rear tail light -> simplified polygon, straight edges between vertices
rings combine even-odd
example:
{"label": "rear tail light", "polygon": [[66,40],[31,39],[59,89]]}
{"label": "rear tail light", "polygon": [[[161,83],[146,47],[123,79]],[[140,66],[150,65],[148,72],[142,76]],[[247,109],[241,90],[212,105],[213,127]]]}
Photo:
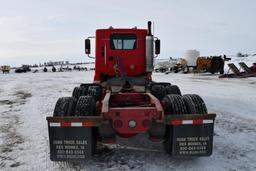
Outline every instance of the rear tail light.
{"label": "rear tail light", "polygon": [[113,123],[114,128],[118,128],[117,129],[122,127],[123,126],[123,122],[120,120],[115,120]]}
{"label": "rear tail light", "polygon": [[144,122],[142,124],[144,128],[149,128],[151,125],[151,121],[147,119],[142,121]]}

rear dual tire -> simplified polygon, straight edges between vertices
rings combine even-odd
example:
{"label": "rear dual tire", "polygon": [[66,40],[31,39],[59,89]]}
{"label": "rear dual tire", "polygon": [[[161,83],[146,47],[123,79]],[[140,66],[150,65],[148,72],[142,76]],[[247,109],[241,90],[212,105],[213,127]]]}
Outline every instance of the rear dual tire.
{"label": "rear dual tire", "polygon": [[[202,98],[198,95],[193,94],[189,94],[181,96],[179,95],[171,94],[165,96],[162,101],[162,105],[164,110],[165,115],[169,115],[196,114],[205,114],[207,113],[207,109],[205,104]],[[167,127],[166,125],[166,131],[164,143],[164,147],[165,151],[169,154],[172,154],[172,139],[173,127],[172,125],[168,125]]]}
{"label": "rear dual tire", "polygon": [[63,117],[68,116],[94,116],[96,113],[96,104],[95,99],[91,96],[80,96],[78,101],[73,97],[60,97],[56,103],[53,116],[59,116]]}
{"label": "rear dual tire", "polygon": [[[59,98],[55,106],[53,117],[59,117],[78,116],[92,116],[96,114],[96,104],[95,99],[91,96],[80,96],[78,100],[78,101],[73,97],[63,97]],[[95,154],[97,142],[98,132],[97,128],[93,127],[86,127],[88,136],[88,141],[89,141],[87,145],[88,150],[87,151],[87,156],[89,157]]]}
{"label": "rear dual tire", "polygon": [[157,84],[156,84],[152,86],[150,90],[153,95],[159,100],[161,101],[166,96],[164,95],[172,94],[181,95],[181,92],[178,86],[177,85],[163,84],[159,84],[161,83]]}
{"label": "rear dual tire", "polygon": [[88,95],[94,97],[95,101],[97,101],[101,100],[102,96],[102,90],[101,86],[95,85],[97,86],[89,86],[88,91]]}
{"label": "rear dual tire", "polygon": [[68,116],[72,116],[74,115],[74,111],[76,106],[76,99],[72,97],[61,97],[61,99],[60,97],[56,103],[53,116],[59,116],[63,117]]}
{"label": "rear dual tire", "polygon": [[150,92],[151,90],[151,92],[158,100],[162,100],[166,94],[165,86],[160,84],[157,84],[152,86]]}
{"label": "rear dual tire", "polygon": [[80,96],[84,96],[87,95],[87,88],[83,87],[75,87],[73,90],[72,97],[78,100]]}
{"label": "rear dual tire", "polygon": [[95,99],[91,96],[80,96],[79,101],[78,99],[75,111],[75,116],[94,116],[96,111],[96,104]]}
{"label": "rear dual tire", "polygon": [[162,101],[163,106],[165,114],[165,115],[182,114],[186,114],[187,112],[187,110],[184,102],[182,98],[182,96],[174,94],[168,94],[170,95],[166,95]]}
{"label": "rear dual tire", "polygon": [[181,92],[178,86],[176,85],[169,85],[171,86],[167,86],[166,89],[166,93],[168,94],[172,94],[181,95]]}
{"label": "rear dual tire", "polygon": [[79,100],[79,97],[83,96],[87,96],[87,95],[91,96],[95,98],[95,101],[97,101],[101,100],[102,96],[102,89],[100,85],[88,84],[81,84],[80,87],[75,87],[73,90],[72,97],[73,97],[78,100]]}
{"label": "rear dual tire", "polygon": [[203,100],[199,95],[193,94],[185,94],[187,95],[183,95],[182,98],[186,106],[188,113],[189,114],[207,114],[207,109],[205,104]]}
{"label": "rear dual tire", "polygon": [[[166,95],[162,101],[162,104],[164,109],[165,115],[185,114],[187,113],[187,110],[184,101],[182,100],[182,96],[178,95]],[[166,126],[166,131],[164,143],[163,142],[165,151],[169,154],[172,154],[172,137],[173,127],[169,125]]]}

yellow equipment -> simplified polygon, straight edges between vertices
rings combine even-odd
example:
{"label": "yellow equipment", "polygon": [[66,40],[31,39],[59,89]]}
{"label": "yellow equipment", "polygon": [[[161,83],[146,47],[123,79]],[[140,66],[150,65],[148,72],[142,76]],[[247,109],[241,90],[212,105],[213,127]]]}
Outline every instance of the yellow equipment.
{"label": "yellow equipment", "polygon": [[11,67],[7,65],[4,65],[0,67],[0,70],[4,73],[2,74],[6,73],[9,73],[11,69]]}

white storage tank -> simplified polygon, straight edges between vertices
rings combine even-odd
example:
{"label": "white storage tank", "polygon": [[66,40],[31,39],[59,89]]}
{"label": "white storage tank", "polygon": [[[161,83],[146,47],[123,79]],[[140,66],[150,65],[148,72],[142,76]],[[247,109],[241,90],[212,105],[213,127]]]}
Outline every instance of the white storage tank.
{"label": "white storage tank", "polygon": [[187,50],[184,55],[184,58],[187,62],[187,66],[191,67],[195,67],[196,66],[197,58],[200,57],[200,52],[196,50]]}

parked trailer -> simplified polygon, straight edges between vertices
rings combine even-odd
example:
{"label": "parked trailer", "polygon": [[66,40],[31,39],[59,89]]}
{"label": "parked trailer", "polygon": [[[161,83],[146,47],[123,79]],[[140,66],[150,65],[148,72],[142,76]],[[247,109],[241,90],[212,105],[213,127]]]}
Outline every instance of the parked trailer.
{"label": "parked trailer", "polygon": [[[225,74],[220,75],[219,78],[243,78],[252,77],[256,77],[256,63],[253,63],[251,67],[249,67],[243,62],[241,62],[239,63],[240,67],[242,67],[239,69],[237,68],[235,64],[231,63],[228,64],[229,69],[227,73]],[[229,71],[231,71],[234,73],[229,73]],[[244,71],[240,71],[241,69],[242,68]]]}
{"label": "parked trailer", "polygon": [[[117,136],[129,138],[141,133],[147,133],[151,141],[162,141],[166,152],[174,156],[182,157],[191,156],[208,156],[212,154],[214,122],[216,114],[212,113],[208,113],[205,103],[199,95],[191,94],[182,95],[178,86],[165,82],[155,82],[150,78],[153,70],[153,58],[160,53],[160,40],[153,36],[151,30],[151,22],[148,22],[148,29],[115,29],[111,27],[108,29],[100,29],[96,31],[96,51],[95,74],[93,83],[86,83],[74,88],[72,97],[63,97],[58,99],[52,116],[47,117],[50,147],[50,157],[52,161],[72,161],[85,160],[95,154],[97,147],[97,142],[110,143],[115,143]],[[90,57],[90,38],[85,40],[85,52]]]}

